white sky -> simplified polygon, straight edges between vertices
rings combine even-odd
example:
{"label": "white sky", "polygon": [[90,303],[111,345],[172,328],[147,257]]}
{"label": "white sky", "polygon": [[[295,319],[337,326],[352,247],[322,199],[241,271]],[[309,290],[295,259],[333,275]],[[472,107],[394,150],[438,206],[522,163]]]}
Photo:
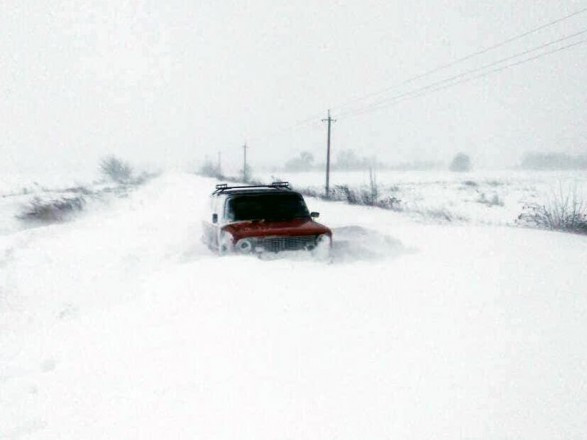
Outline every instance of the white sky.
{"label": "white sky", "polygon": [[[240,162],[242,142],[248,140],[252,167],[285,160],[306,149],[323,161],[326,132],[320,120],[331,106],[335,118],[339,103],[376,91],[550,21],[587,7],[587,1],[559,0],[433,0],[387,1],[380,0],[320,1],[316,0],[112,1],[64,1],[0,0],[0,172],[9,169],[62,169],[96,164],[100,156],[113,153],[134,162],[169,164],[194,164],[221,151],[225,161]],[[333,153],[350,147],[367,156],[377,154],[385,161],[435,160],[448,161],[458,151],[468,152],[479,166],[514,165],[525,151],[555,151],[579,154],[587,152],[587,43],[475,81],[354,118],[340,117],[333,130]],[[411,85],[416,88],[587,28],[587,12]],[[291,130],[280,130],[314,115],[317,122]],[[390,96],[410,89],[404,87],[382,96]],[[586,33],[565,43],[587,39]]]}

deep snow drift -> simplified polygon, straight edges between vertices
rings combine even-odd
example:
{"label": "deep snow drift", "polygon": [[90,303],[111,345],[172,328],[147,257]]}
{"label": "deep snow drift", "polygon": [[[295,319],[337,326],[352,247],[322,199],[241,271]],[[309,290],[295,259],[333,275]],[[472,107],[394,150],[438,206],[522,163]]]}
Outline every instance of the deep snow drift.
{"label": "deep snow drift", "polygon": [[129,196],[68,223],[27,230],[0,236],[0,438],[118,439],[143,438],[275,439],[440,438],[584,438],[587,434],[587,298],[587,237],[515,228],[425,225],[388,211],[308,200],[310,209],[321,211],[321,221],[335,228],[335,257],[331,264],[296,258],[261,260],[251,257],[214,257],[200,243],[200,222],[213,180],[178,174],[159,177]]}

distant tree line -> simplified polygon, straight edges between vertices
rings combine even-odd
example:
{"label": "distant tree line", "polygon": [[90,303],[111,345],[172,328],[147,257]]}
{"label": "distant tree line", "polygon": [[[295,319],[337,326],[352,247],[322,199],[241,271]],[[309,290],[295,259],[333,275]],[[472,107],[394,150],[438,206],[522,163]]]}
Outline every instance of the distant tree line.
{"label": "distant tree line", "polygon": [[[348,149],[337,153],[331,163],[331,169],[344,171],[367,170],[373,168],[381,170],[431,170],[446,169],[446,165],[433,161],[418,161],[389,164],[381,162],[375,157],[368,157],[359,155],[354,150]],[[564,153],[542,153],[533,152],[525,154],[521,163],[522,168],[530,170],[544,170],[587,169],[587,155],[571,155]],[[325,166],[324,162],[315,163],[314,154],[304,151],[297,156],[287,161],[284,165],[284,171],[293,172],[315,170],[322,170]],[[447,168],[454,172],[466,172],[473,170],[473,162],[470,156],[460,151],[452,159]]]}
{"label": "distant tree line", "polygon": [[[331,163],[331,170],[350,171],[375,169],[419,170],[438,169],[442,167],[441,163],[430,161],[421,161],[405,162],[392,165],[381,162],[375,157],[361,156],[351,149],[347,149],[341,151],[335,155]],[[296,156],[286,161],[283,167],[284,171],[293,172],[316,170],[323,170],[325,166],[325,162],[316,162],[313,154],[307,151],[303,151]]]}
{"label": "distant tree line", "polygon": [[314,156],[310,153],[306,151],[302,151],[298,156],[291,159],[286,162],[284,166],[284,170],[294,172],[305,171],[310,170],[314,168]]}
{"label": "distant tree line", "polygon": [[587,169],[587,155],[579,156],[575,156],[564,153],[544,153],[532,152],[524,155],[521,164],[521,168],[532,170],[548,170],[581,169]]}
{"label": "distant tree line", "polygon": [[[375,159],[357,155],[353,150],[346,149],[339,152],[333,159],[331,163],[331,170],[356,170],[367,169],[373,166],[375,161]],[[313,154],[304,150],[297,156],[287,161],[284,165],[284,170],[292,172],[305,171],[316,169],[322,169],[324,166],[324,162],[320,163],[316,163]]]}

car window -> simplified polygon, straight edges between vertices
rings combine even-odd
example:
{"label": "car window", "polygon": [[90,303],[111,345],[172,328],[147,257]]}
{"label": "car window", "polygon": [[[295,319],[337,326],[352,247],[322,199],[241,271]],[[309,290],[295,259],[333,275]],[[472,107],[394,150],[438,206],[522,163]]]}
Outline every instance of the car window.
{"label": "car window", "polygon": [[306,205],[301,195],[297,194],[256,194],[254,195],[248,195],[236,196],[229,199],[227,206],[226,217],[228,221],[253,220],[287,220],[297,218],[309,217],[309,213]]}

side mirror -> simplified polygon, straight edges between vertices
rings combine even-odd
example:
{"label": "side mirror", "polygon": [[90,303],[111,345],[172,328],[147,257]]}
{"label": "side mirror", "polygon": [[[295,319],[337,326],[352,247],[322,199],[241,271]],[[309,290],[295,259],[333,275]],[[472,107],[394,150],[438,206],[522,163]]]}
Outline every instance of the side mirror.
{"label": "side mirror", "polygon": [[218,214],[214,213],[213,215],[212,213],[212,223],[214,224],[218,223]]}
{"label": "side mirror", "polygon": [[320,214],[318,213],[320,212],[311,212],[310,214],[311,218],[318,218]]}

